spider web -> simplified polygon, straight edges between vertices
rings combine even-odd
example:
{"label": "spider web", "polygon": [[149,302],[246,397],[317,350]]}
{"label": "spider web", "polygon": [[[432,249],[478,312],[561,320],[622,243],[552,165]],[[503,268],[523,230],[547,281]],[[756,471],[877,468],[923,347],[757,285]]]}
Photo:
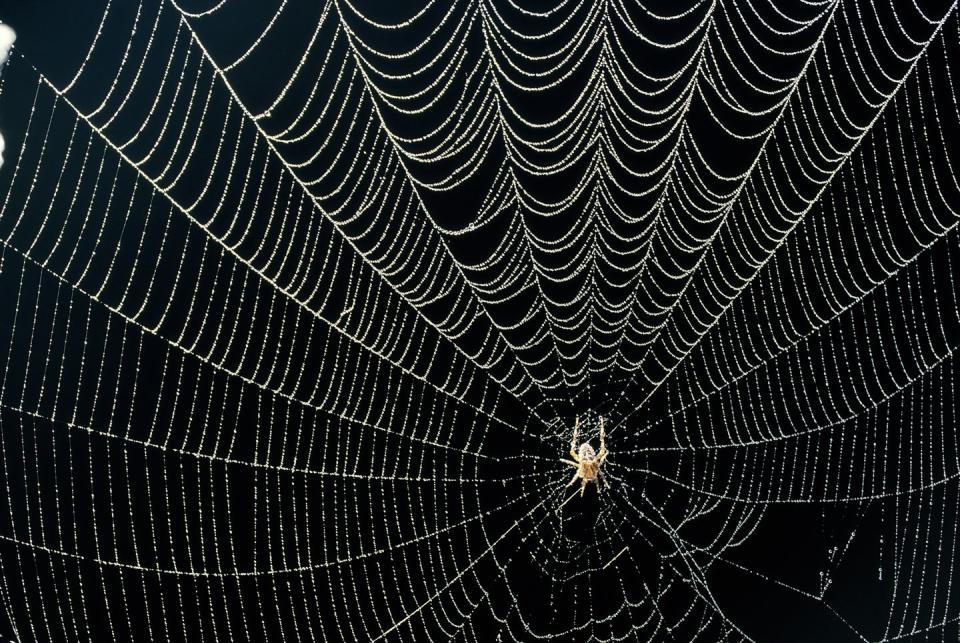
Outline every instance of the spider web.
{"label": "spider web", "polygon": [[[0,588],[7,634],[19,640],[187,639],[396,640],[956,640],[960,613],[955,581],[960,484],[955,350],[959,345],[960,188],[952,163],[960,135],[955,72],[960,42],[956,3],[803,2],[559,2],[553,8],[511,0],[428,2],[413,8],[373,2],[108,2],[45,9],[4,6],[0,14],[20,35],[0,78],[0,112],[7,157],[0,173],[0,351],[0,449],[4,493],[0,502]],[[564,463],[575,420],[596,448],[600,417],[606,420],[609,457],[582,499]]]}

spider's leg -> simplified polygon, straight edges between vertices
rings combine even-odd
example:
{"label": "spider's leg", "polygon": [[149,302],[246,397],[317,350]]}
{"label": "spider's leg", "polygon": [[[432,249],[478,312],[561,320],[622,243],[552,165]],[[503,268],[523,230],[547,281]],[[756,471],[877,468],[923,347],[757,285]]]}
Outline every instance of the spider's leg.
{"label": "spider's leg", "polygon": [[585,489],[587,484],[587,480],[583,479],[581,486],[580,493],[581,498],[584,494]]}
{"label": "spider's leg", "polygon": [[575,422],[575,426],[571,442],[570,449],[570,455],[576,458],[577,439],[579,424],[579,416],[577,416]]}
{"label": "spider's leg", "polygon": [[579,464],[576,462],[562,458],[559,458],[560,461],[575,467],[579,467]]}
{"label": "spider's leg", "polygon": [[602,463],[608,453],[608,451],[605,446],[605,440],[604,419],[602,416],[600,419],[600,449],[598,453],[598,461]]}
{"label": "spider's leg", "polygon": [[579,472],[576,472],[573,477],[568,484],[564,487],[568,487],[575,483],[579,476]]}

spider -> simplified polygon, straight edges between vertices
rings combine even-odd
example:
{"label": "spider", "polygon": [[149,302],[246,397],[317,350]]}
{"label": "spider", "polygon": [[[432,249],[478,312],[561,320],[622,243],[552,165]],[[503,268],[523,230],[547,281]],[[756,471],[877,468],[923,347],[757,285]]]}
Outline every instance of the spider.
{"label": "spider", "polygon": [[559,460],[578,469],[566,487],[574,484],[578,479],[582,480],[580,494],[583,495],[586,486],[590,481],[599,484],[600,466],[608,454],[604,441],[605,437],[603,417],[600,421],[600,450],[598,455],[587,441],[577,447],[577,437],[579,426],[579,418],[577,416],[569,453],[573,461],[563,458]]}

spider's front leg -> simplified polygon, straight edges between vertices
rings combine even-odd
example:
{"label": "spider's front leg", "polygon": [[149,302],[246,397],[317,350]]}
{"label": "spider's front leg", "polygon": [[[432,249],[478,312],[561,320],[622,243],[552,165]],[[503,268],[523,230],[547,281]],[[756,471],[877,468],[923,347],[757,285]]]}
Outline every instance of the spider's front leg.
{"label": "spider's front leg", "polygon": [[576,468],[579,468],[579,464],[580,463],[569,460],[562,458],[558,459],[564,463],[568,464]]}
{"label": "spider's front leg", "polygon": [[602,416],[600,419],[600,450],[598,454],[598,459],[601,463],[604,460],[608,452],[605,446],[605,440],[604,419]]}
{"label": "spider's front leg", "polygon": [[577,451],[577,439],[579,424],[579,416],[577,416],[575,422],[575,427],[572,440],[571,441],[569,455],[579,462],[579,457]]}

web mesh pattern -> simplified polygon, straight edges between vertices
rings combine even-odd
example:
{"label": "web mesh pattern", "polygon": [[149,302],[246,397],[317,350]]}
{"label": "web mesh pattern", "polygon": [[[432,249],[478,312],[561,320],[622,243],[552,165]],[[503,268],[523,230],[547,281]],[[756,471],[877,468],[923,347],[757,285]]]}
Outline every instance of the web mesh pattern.
{"label": "web mesh pattern", "polygon": [[[957,80],[960,34],[955,2],[561,2],[552,7],[510,0],[463,0],[415,4],[301,1],[105,2],[56,11],[4,8],[21,37],[0,76],[0,125],[7,147],[0,175],[0,472],[0,587],[5,635],[20,640],[640,640],[671,641],[808,640],[852,640],[955,640],[960,633],[957,569],[960,466],[955,349],[960,345],[960,186],[954,168],[960,132]],[[579,440],[597,446],[602,418],[609,456],[582,497],[565,463],[578,418]]]}

